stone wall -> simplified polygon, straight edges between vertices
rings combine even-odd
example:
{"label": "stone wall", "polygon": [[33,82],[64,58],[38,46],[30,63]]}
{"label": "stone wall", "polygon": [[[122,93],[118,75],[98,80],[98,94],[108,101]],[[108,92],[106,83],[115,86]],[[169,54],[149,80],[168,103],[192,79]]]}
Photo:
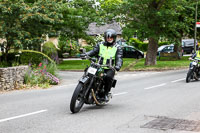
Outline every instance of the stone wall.
{"label": "stone wall", "polygon": [[28,68],[28,66],[19,66],[15,67],[10,67],[4,68],[0,68],[0,91],[6,90],[10,90],[19,88],[22,84],[23,85],[25,73],[27,72]]}

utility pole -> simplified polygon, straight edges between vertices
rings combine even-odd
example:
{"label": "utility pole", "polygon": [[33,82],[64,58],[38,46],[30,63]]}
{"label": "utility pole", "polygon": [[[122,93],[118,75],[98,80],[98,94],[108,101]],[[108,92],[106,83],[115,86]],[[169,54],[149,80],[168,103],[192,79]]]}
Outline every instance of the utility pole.
{"label": "utility pole", "polygon": [[195,29],[194,42],[194,53],[196,53],[196,39],[197,29],[197,25],[196,27],[197,23],[196,25],[197,19],[197,12],[198,4],[198,0],[196,0],[196,4],[195,15]]}

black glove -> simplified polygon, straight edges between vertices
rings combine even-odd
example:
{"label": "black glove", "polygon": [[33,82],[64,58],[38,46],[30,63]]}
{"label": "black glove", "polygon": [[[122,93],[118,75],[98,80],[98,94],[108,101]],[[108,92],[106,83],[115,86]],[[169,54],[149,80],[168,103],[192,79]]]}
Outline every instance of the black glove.
{"label": "black glove", "polygon": [[115,71],[119,71],[120,69],[120,67],[118,66],[113,67],[117,70]]}

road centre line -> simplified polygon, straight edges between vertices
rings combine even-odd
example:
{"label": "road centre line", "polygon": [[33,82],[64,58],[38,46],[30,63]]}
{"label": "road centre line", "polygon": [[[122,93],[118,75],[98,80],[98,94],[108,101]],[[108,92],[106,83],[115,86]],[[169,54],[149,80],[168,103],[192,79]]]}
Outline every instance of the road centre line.
{"label": "road centre line", "polygon": [[25,114],[12,117],[3,119],[0,119],[0,123],[3,122],[11,120],[20,118],[28,116],[37,114],[42,113],[48,111],[46,110],[41,110],[39,111],[33,112]]}
{"label": "road centre line", "polygon": [[113,94],[113,96],[121,95],[129,93],[127,92],[120,92],[122,93]]}
{"label": "road centre line", "polygon": [[178,82],[186,79],[184,78],[180,79],[177,80],[171,81],[173,83]]}
{"label": "road centre line", "polygon": [[143,89],[145,89],[146,90],[155,88],[160,87],[166,85],[166,83],[162,83],[164,84],[161,84],[149,87]]}

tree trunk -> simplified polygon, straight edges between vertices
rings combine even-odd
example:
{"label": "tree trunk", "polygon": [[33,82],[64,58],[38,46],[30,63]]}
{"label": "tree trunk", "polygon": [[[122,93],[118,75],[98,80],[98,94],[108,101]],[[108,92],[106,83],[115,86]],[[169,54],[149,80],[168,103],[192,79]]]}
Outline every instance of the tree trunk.
{"label": "tree trunk", "polygon": [[12,38],[8,35],[6,35],[6,40],[5,53],[4,52],[5,56],[4,60],[7,62],[8,62],[8,53],[13,43],[13,40],[9,38]]}
{"label": "tree trunk", "polygon": [[[175,41],[174,48],[174,52],[177,53],[176,59],[181,59],[182,55],[182,45],[181,47],[182,43],[181,45],[182,39],[181,38],[176,40]],[[178,38],[178,37],[177,36],[177,38]]]}
{"label": "tree trunk", "polygon": [[148,48],[145,62],[145,65],[149,65],[147,66],[152,65],[156,65],[157,50],[158,48],[158,39],[156,39],[152,37],[150,37],[149,40]]}

